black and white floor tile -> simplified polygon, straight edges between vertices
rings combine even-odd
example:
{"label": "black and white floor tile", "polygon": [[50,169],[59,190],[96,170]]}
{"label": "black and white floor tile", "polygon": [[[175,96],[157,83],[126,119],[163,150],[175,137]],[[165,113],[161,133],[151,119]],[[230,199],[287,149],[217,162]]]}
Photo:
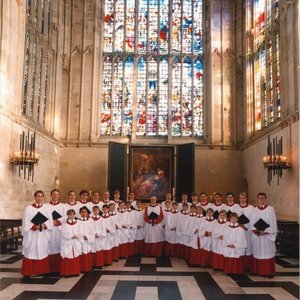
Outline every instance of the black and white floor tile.
{"label": "black and white floor tile", "polygon": [[13,299],[57,299],[120,300],[158,300],[203,299],[221,300],[249,299],[254,300],[281,299],[286,300],[299,299],[299,268],[297,259],[277,258],[276,268],[277,272],[276,276],[271,279],[249,275],[237,276],[228,276],[221,272],[217,272],[211,269],[191,267],[182,259],[164,257],[154,258],[134,256],[114,263],[110,266],[71,278],[62,278],[57,275],[34,277],[25,280],[20,273],[21,260],[22,256],[20,252],[9,254],[0,254],[0,299],[6,300]]}

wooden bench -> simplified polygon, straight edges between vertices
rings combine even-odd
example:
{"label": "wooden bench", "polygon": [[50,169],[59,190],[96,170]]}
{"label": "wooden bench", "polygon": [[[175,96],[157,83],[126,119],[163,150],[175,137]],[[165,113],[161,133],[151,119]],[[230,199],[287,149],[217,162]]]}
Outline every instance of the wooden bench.
{"label": "wooden bench", "polygon": [[17,250],[19,245],[22,243],[22,236],[20,228],[22,224],[22,220],[20,219],[2,219],[0,220],[1,230],[1,237],[0,241],[1,245],[1,253],[7,253],[14,250]]}

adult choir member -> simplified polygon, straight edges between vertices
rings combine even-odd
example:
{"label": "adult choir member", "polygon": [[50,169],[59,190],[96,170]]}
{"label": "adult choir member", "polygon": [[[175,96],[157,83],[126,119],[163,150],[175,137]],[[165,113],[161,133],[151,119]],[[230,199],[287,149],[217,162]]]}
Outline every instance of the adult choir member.
{"label": "adult choir member", "polygon": [[160,205],[157,204],[157,196],[151,196],[150,200],[151,204],[146,207],[145,212],[145,256],[161,256],[162,251],[163,233],[162,220],[163,222],[163,211]]}
{"label": "adult choir member", "polygon": [[50,233],[49,248],[49,265],[50,273],[55,272],[59,272],[60,270],[61,258],[60,254],[61,240],[61,230],[62,224],[65,220],[65,205],[62,203],[60,203],[60,191],[56,189],[53,189],[50,194],[51,196],[51,201],[44,205],[48,211],[52,216],[53,220],[53,229]]}
{"label": "adult choir member", "polygon": [[37,275],[49,273],[49,245],[50,233],[53,229],[53,220],[51,215],[43,204],[44,196],[44,191],[36,191],[34,194],[35,203],[26,207],[24,213],[22,222],[23,238],[23,258],[21,270],[21,274],[25,276]]}
{"label": "adult choir member", "polygon": [[267,205],[266,199],[267,197],[265,193],[258,193],[257,197],[258,205],[253,212],[251,241],[252,239],[253,251],[254,262],[252,265],[251,272],[258,275],[272,277],[275,273],[275,254],[276,250],[275,243],[277,232],[277,221],[275,211],[272,206]]}

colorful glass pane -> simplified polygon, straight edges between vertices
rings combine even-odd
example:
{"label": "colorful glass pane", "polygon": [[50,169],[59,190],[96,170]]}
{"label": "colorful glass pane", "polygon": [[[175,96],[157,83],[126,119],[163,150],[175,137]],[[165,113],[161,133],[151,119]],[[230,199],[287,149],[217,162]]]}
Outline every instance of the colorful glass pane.
{"label": "colorful glass pane", "polygon": [[156,58],[152,57],[151,57],[148,62],[148,87],[147,108],[147,135],[150,136],[156,135],[157,131],[157,119],[158,85],[158,71],[157,69],[158,67]]}
{"label": "colorful glass pane", "polygon": [[203,12],[202,7],[203,5],[202,0],[195,0],[193,1],[194,5],[194,16],[193,21],[194,19],[193,25],[194,23],[193,34],[193,49],[195,54],[200,54],[203,52],[203,48],[202,25],[203,20],[202,16]]}
{"label": "colorful glass pane", "polygon": [[121,58],[122,57],[116,57],[114,61],[113,68],[113,83],[112,96],[113,94],[112,101],[112,115],[113,119],[112,126],[112,135],[119,135],[121,134],[122,124],[122,110],[123,88],[123,62]]}
{"label": "colorful glass pane", "polygon": [[111,114],[112,92],[112,61],[110,57],[105,57],[104,59],[103,72],[103,84],[102,88],[101,117],[101,128],[100,133],[103,135],[110,135]]}
{"label": "colorful glass pane", "polygon": [[135,0],[127,0],[126,3],[126,28],[125,47],[125,51],[128,52],[132,52],[134,51],[135,37],[135,31],[134,33],[135,27]]}
{"label": "colorful glass pane", "polygon": [[141,57],[138,61],[138,70],[137,91],[137,125],[136,134],[139,135],[145,135],[146,133],[146,94],[147,72],[147,63],[145,58]]}
{"label": "colorful glass pane", "polygon": [[149,25],[148,44],[148,51],[153,52],[157,52],[158,50],[158,0],[150,0],[149,3]]}
{"label": "colorful glass pane", "polygon": [[186,0],[182,2],[183,15],[182,18],[182,49],[183,53],[191,53],[192,51],[192,26],[193,22],[192,13],[192,9],[193,3],[192,5],[192,0]]}
{"label": "colorful glass pane", "polygon": [[114,45],[114,50],[117,51],[123,51],[124,33],[125,20],[124,19],[124,13],[125,7],[124,0],[117,0],[115,4],[115,22],[114,27],[115,25]]}
{"label": "colorful glass pane", "polygon": [[114,0],[105,0],[104,13],[104,52],[112,52],[113,50],[112,46],[113,44],[113,39],[114,19]]}
{"label": "colorful glass pane", "polygon": [[191,136],[192,134],[192,88],[193,68],[193,64],[191,59],[186,57],[183,61],[182,68],[182,121],[182,135],[185,136]]}
{"label": "colorful glass pane", "polygon": [[123,126],[124,134],[127,135],[131,135],[132,133],[132,129],[133,113],[132,108],[133,102],[134,80],[134,73],[133,66],[134,62],[132,57],[131,56],[126,59],[124,69],[124,105]]}
{"label": "colorful glass pane", "polygon": [[181,50],[181,36],[182,36],[181,32],[181,28],[182,24],[181,19],[182,1],[180,0],[173,0],[172,13],[172,51],[175,52],[180,52]]}
{"label": "colorful glass pane", "polygon": [[163,57],[160,61],[159,70],[159,79],[160,83],[159,88],[159,110],[158,108],[159,113],[158,128],[158,133],[160,136],[164,136],[168,134],[168,75],[169,77],[168,70],[168,62],[167,57]]}
{"label": "colorful glass pane", "polygon": [[160,53],[166,54],[168,53],[169,35],[169,0],[160,0],[160,11],[159,18],[160,22],[159,31],[159,49]]}
{"label": "colorful glass pane", "polygon": [[141,1],[139,1],[139,8],[138,27],[138,52],[141,53],[145,53],[147,49],[147,45],[148,25],[148,8],[147,1],[143,0]]}
{"label": "colorful glass pane", "polygon": [[203,66],[201,61],[200,58],[197,58],[194,63],[194,67],[193,80],[194,78],[193,87],[194,87],[193,94],[193,126],[194,136],[202,136],[203,134]]}
{"label": "colorful glass pane", "polygon": [[181,62],[179,58],[175,57],[173,62],[172,69],[172,135],[175,136],[180,136],[181,134],[181,117],[182,113],[181,108]]}

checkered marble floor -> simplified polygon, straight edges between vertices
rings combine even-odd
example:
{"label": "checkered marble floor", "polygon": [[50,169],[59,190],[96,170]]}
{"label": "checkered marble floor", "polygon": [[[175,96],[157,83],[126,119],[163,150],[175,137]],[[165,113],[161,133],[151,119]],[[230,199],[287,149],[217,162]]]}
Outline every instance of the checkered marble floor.
{"label": "checkered marble floor", "polygon": [[108,299],[119,300],[149,300],[210,299],[214,300],[249,299],[253,300],[278,299],[288,300],[293,299],[299,299],[299,270],[298,266],[290,264],[288,260],[278,258],[276,267],[277,273],[273,279],[247,275],[239,276],[228,276],[223,273],[205,268],[190,267],[185,261],[181,259],[164,257],[154,258],[134,256],[114,262],[113,265],[84,274],[77,277],[64,278],[54,275],[34,277],[25,280],[20,273],[22,253],[16,252],[8,255],[0,255],[0,299],[6,300],[13,299],[73,299],[104,300]]}

